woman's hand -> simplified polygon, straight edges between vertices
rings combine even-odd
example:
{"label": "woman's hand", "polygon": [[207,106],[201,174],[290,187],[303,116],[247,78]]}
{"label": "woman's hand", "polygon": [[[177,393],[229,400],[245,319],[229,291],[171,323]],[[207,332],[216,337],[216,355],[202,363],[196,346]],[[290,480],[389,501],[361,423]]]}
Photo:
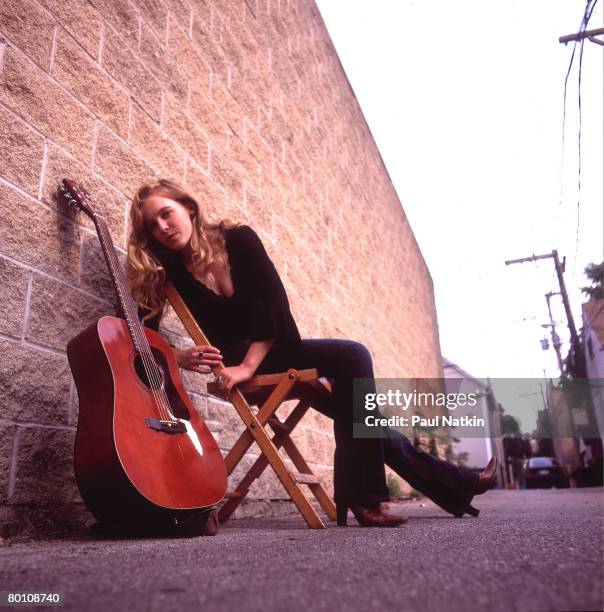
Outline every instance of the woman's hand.
{"label": "woman's hand", "polygon": [[178,365],[182,368],[192,371],[206,374],[212,372],[211,368],[219,365],[222,360],[222,356],[219,349],[213,346],[202,345],[183,350],[173,348]]}
{"label": "woman's hand", "polygon": [[229,397],[231,389],[236,385],[242,382],[249,380],[254,374],[254,369],[242,363],[237,366],[227,367],[222,370],[216,380],[219,389],[227,399]]}

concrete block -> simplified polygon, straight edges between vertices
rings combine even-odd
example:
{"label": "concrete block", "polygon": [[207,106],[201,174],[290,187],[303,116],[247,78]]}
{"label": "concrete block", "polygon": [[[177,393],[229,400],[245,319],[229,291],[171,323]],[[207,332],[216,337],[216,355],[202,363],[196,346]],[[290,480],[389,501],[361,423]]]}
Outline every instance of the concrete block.
{"label": "concrete block", "polygon": [[33,280],[29,316],[26,333],[27,340],[64,351],[69,340],[101,317],[107,315],[114,315],[115,310],[114,306],[104,303],[89,296],[76,289],[54,280],[40,276],[35,276]]}
{"label": "concrete block", "polygon": [[0,425],[0,503],[5,503],[8,498],[9,480],[12,463],[12,459],[14,440],[17,428],[13,425],[3,425]]}
{"label": "concrete block", "polygon": [[13,504],[35,503],[40,504],[73,503],[81,500],[76,484],[73,466],[73,447],[75,439],[75,431],[67,429],[54,429],[35,427],[19,428],[16,440],[17,448],[17,461],[14,493],[9,500]]}
{"label": "concrete block", "polygon": [[126,194],[133,194],[140,185],[143,180],[154,175],[154,170],[139,157],[126,145],[109,130],[103,126],[99,126],[96,146],[94,167],[106,180]]}
{"label": "concrete block", "polygon": [[143,22],[141,27],[140,56],[147,68],[159,79],[163,86],[181,105],[185,105],[188,92],[188,80],[186,72],[181,68],[173,57],[169,55],[164,45],[165,33],[159,35]]}
{"label": "concrete block", "polygon": [[67,33],[59,29],[56,40],[55,55],[51,74],[67,88],[76,98],[80,100],[119,135],[123,138],[127,138],[128,129],[129,95],[102,71],[98,68],[96,64]]}
{"label": "concrete block", "polygon": [[61,144],[76,157],[86,163],[90,162],[92,151],[94,117],[90,111],[67,95],[49,76],[32,62],[10,47],[5,50],[3,70],[0,74],[0,102],[5,104],[37,129]]}
{"label": "concrete block", "polygon": [[[98,53],[99,49],[101,26],[102,21],[101,16],[90,4],[83,3],[78,0],[40,0],[40,4],[46,8],[61,25],[66,30],[80,43],[91,57],[96,57]],[[73,18],[77,14],[77,20]],[[22,5],[20,1],[17,4]]]}
{"label": "concrete block", "polygon": [[118,247],[125,248],[125,212],[128,202],[124,195],[100,178],[87,166],[83,165],[61,149],[53,145],[49,145],[47,156],[45,178],[42,195],[42,201],[52,208],[56,208],[63,214],[72,217],[73,221],[90,229],[96,233],[93,223],[83,212],[78,212],[65,204],[62,199],[57,199],[58,185],[63,178],[69,178],[77,181],[96,201],[95,209],[106,221],[114,243]]}
{"label": "concrete block", "polygon": [[159,121],[161,113],[162,87],[160,82],[145,66],[142,60],[129,48],[123,44],[123,39],[111,29],[106,28],[103,41],[102,62],[103,67],[108,73],[113,78],[126,88],[133,97],[154,121]]}
{"label": "concrete block", "polygon": [[26,303],[27,290],[29,273],[26,269],[16,265],[7,260],[0,258],[0,301],[3,306],[3,312],[0,318],[0,333],[20,338],[22,334]]}
{"label": "concrete block", "polygon": [[36,198],[38,194],[44,149],[43,139],[15,115],[0,107],[0,156],[3,160],[2,175]]}
{"label": "concrete block", "polygon": [[68,417],[68,405],[71,376],[66,356],[56,354],[4,340],[0,340],[0,347],[3,357],[0,361],[0,387],[3,401],[2,418],[8,421],[48,424],[66,424]]}
{"label": "concrete block", "polygon": [[0,225],[0,241],[2,254],[59,277],[75,280],[77,274],[79,242],[79,230],[72,224],[56,213],[48,210],[43,206],[5,185],[0,184],[0,211],[3,221]]}
{"label": "concrete block", "polygon": [[130,142],[136,153],[152,167],[158,174],[172,178],[180,182],[184,175],[184,162],[185,156],[182,150],[174,144],[160,128],[158,123],[154,122],[149,116],[136,105],[133,105],[131,119]]}

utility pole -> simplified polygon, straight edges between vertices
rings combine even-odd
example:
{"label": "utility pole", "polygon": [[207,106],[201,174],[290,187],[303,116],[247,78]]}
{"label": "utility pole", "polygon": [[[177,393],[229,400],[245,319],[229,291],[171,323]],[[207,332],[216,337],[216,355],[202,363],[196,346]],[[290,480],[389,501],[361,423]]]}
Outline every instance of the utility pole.
{"label": "utility pole", "polygon": [[585,30],[581,32],[576,33],[559,37],[559,42],[565,44],[572,42],[577,42],[586,38],[593,42],[602,46],[604,46],[604,41],[596,37],[604,34],[604,28],[599,28],[592,30]]}
{"label": "utility pole", "polygon": [[553,250],[551,253],[542,255],[533,255],[529,257],[505,261],[505,265],[519,263],[532,262],[541,259],[553,259],[558,280],[562,299],[566,315],[571,338],[571,353],[573,362],[579,366],[583,363],[579,340],[570,305],[563,275],[564,271],[564,264],[560,262],[557,250]]}
{"label": "utility pole", "polygon": [[551,333],[552,343],[556,354],[558,363],[561,375],[563,375],[563,364],[560,351],[561,344],[559,336],[556,331],[556,325],[552,315],[550,300],[553,295],[561,295],[557,292],[549,292],[545,295],[547,303],[550,322],[549,324],[542,324],[542,327],[551,327]]}

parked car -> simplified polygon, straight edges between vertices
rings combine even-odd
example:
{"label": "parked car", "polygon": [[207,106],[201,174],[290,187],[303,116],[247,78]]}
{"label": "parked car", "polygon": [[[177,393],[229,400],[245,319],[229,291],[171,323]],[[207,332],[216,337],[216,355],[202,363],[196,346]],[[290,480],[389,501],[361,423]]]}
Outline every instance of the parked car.
{"label": "parked car", "polygon": [[555,459],[551,457],[533,457],[526,460],[523,470],[523,478],[525,489],[540,488],[549,488],[553,487],[562,488],[567,488],[569,485],[568,479],[563,470]]}

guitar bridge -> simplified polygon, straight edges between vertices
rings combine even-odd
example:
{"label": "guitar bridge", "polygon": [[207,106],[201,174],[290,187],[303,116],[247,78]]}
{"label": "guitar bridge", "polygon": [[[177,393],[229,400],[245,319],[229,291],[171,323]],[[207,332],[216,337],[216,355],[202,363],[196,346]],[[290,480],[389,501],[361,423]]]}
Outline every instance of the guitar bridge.
{"label": "guitar bridge", "polygon": [[159,432],[170,434],[181,434],[186,433],[186,427],[181,421],[176,421],[152,418],[145,418],[145,422],[148,427]]}

